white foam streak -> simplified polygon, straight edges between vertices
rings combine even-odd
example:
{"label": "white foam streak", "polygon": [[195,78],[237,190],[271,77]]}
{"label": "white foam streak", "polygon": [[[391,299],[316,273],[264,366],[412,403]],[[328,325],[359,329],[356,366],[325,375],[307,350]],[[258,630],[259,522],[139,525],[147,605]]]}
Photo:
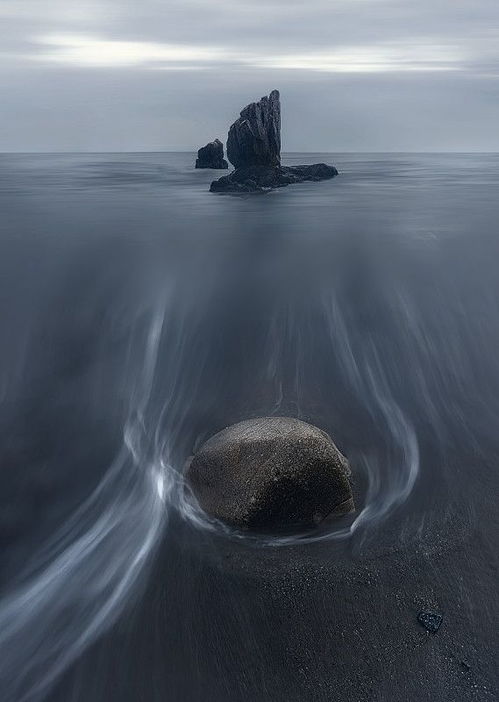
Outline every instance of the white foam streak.
{"label": "white foam streak", "polygon": [[368,476],[369,482],[365,505],[351,527],[352,533],[367,522],[380,521],[388,516],[395,507],[403,503],[412,491],[419,471],[419,448],[416,433],[409,419],[404,414],[394,398],[387,381],[386,370],[380,360],[376,346],[371,338],[367,337],[361,351],[354,351],[351,341],[351,336],[337,301],[333,298],[325,307],[332,346],[346,377],[350,380],[351,388],[363,406],[367,408],[374,421],[383,425],[385,435],[390,441],[395,454],[394,458],[383,458],[391,461],[391,465],[385,465],[383,471],[375,458],[364,455],[362,459]]}
{"label": "white foam streak", "polygon": [[[333,528],[326,532],[306,532],[283,537],[255,535],[237,531],[204,514],[188,487],[178,493],[179,510],[196,528],[224,534],[230,538],[253,542],[259,546],[283,546],[349,538],[356,532],[379,524],[410,496],[419,472],[419,445],[414,427],[395,400],[387,379],[388,370],[382,362],[374,340],[367,336],[360,349],[354,348],[353,337],[336,298],[329,295],[322,301],[331,345],[331,357],[339,364],[342,376],[347,381],[351,394],[370,414],[374,425],[380,428],[387,448],[382,455],[363,453],[355,470],[363,469],[369,479],[364,505],[350,526]],[[295,343],[295,367],[292,398],[300,415],[300,390],[304,349],[307,340],[295,326],[293,317],[288,313],[285,318],[280,315],[273,319],[269,331],[268,359],[265,365],[266,378],[274,385],[276,398],[272,414],[279,412],[283,401],[283,343],[289,344],[291,336]],[[277,323],[284,318],[284,325]]]}
{"label": "white foam streak", "polygon": [[155,314],[147,342],[143,371],[138,382],[134,399],[134,410],[125,428],[123,448],[101,482],[89,498],[53,538],[31,566],[30,575],[0,601],[0,683],[2,702],[35,702],[42,699],[50,687],[66,668],[115,621],[139,585],[144,568],[147,564],[162,532],[166,516],[165,504],[172,482],[157,455],[150,461],[145,460],[142,442],[144,416],[153,383],[164,312]]}

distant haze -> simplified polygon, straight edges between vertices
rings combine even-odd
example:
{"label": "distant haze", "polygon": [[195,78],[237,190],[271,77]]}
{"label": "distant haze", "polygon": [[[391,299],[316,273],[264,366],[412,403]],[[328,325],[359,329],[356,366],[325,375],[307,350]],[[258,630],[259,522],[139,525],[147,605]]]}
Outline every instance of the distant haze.
{"label": "distant haze", "polygon": [[72,151],[193,150],[218,136],[225,143],[227,128],[245,104],[276,88],[281,89],[284,151],[499,151],[499,1],[491,0],[235,0],[0,0],[0,151]]}

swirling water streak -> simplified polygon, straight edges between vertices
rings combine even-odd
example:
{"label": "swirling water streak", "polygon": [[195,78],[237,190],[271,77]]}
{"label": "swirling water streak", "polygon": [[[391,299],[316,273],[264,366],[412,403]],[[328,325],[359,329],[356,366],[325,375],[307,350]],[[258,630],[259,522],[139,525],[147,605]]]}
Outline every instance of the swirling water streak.
{"label": "swirling water streak", "polygon": [[43,699],[49,688],[74,660],[114,622],[140,583],[141,574],[148,563],[161,534],[167,517],[166,504],[171,481],[158,453],[148,460],[139,438],[144,432],[143,420],[154,380],[158,350],[164,319],[164,309],[155,312],[148,336],[142,372],[135,392],[133,409],[124,431],[124,445],[95,491],[53,538],[31,567],[29,576],[0,601],[0,684],[3,702],[34,702]]}

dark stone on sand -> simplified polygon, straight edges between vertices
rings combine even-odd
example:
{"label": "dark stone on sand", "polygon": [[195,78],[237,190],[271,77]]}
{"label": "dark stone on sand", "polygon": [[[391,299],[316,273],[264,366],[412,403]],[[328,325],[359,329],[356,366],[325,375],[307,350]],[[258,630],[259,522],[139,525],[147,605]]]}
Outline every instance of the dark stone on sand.
{"label": "dark stone on sand", "polygon": [[196,161],[195,167],[199,169],[228,169],[228,163],[224,158],[223,144],[217,139],[198,150],[198,157]]}
{"label": "dark stone on sand", "polygon": [[230,127],[227,142],[227,157],[236,169],[252,166],[280,166],[280,139],[281,119],[279,91],[273,90],[268,97],[264,96],[257,102],[249,104],[241,111],[240,116]]}
{"label": "dark stone on sand", "polygon": [[421,611],[418,615],[418,621],[425,629],[431,633],[436,633],[440,627],[443,621],[443,616],[439,613],[428,611]]}
{"label": "dark stone on sand", "polygon": [[350,469],[347,461],[334,444],[328,434],[316,427],[296,419],[281,417],[266,417],[247,420],[226,428],[208,440],[192,458],[187,467],[187,480],[202,509],[209,515],[240,529],[252,529],[262,531],[275,531],[296,527],[311,528],[330,516],[348,513],[354,509],[350,480]]}
{"label": "dark stone on sand", "polygon": [[306,181],[318,181],[332,178],[339,174],[336,168],[323,163],[309,165],[271,167],[267,166],[254,166],[238,169],[226,176],[212,182],[210,192],[232,193],[266,192],[276,188]]}

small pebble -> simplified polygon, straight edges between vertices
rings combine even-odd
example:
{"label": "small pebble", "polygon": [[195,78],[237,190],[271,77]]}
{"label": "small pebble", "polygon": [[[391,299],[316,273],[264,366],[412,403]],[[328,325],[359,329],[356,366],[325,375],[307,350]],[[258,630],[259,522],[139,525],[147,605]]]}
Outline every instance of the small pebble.
{"label": "small pebble", "polygon": [[421,611],[418,615],[418,620],[421,625],[428,631],[432,633],[436,633],[440,627],[443,621],[443,616],[439,613],[428,611]]}

